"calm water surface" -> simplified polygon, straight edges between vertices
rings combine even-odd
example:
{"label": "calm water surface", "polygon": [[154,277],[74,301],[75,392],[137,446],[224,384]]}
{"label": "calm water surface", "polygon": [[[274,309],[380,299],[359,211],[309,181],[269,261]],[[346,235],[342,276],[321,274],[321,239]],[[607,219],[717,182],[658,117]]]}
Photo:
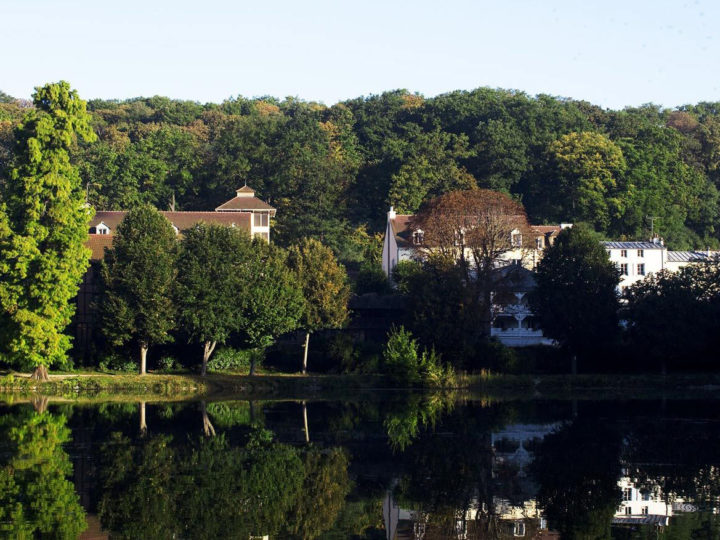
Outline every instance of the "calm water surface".
{"label": "calm water surface", "polygon": [[393,392],[340,401],[232,401],[177,403],[111,403],[88,406],[40,403],[0,407],[0,538],[94,538],[181,539],[320,538],[324,539],[553,538],[720,538],[720,401],[501,401]]}

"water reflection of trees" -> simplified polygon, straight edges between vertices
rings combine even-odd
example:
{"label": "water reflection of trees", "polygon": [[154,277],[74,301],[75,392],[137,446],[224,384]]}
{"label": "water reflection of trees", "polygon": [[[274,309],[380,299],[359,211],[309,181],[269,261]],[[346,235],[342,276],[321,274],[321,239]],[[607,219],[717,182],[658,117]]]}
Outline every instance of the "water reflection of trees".
{"label": "water reflection of trees", "polygon": [[252,535],[277,535],[281,537],[314,538],[331,527],[343,506],[351,485],[347,473],[348,457],[341,448],[322,450],[312,446],[298,448],[275,441],[270,431],[255,425],[247,434],[244,444],[234,447],[223,434],[213,437],[195,436],[178,444],[171,436],[160,434],[133,439],[117,433],[102,448],[103,463],[101,477],[103,492],[99,505],[99,512],[102,524],[120,538],[246,538]]}
{"label": "water reflection of trees", "polygon": [[0,459],[0,534],[5,538],[30,538],[39,536],[51,538],[76,538],[86,527],[85,512],[81,506],[73,484],[68,478],[72,472],[71,462],[62,445],[70,440],[70,430],[66,425],[66,417],[45,412],[34,412],[23,409],[16,414],[3,416],[0,420],[0,440],[5,444],[5,451]]}

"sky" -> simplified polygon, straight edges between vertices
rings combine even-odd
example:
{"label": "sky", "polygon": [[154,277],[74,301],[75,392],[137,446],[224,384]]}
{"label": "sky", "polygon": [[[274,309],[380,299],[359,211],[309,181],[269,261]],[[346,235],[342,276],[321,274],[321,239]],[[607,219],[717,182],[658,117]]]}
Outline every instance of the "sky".
{"label": "sky", "polygon": [[720,99],[720,3],[716,0],[572,0],[438,0],[349,2],[341,0],[272,1],[214,0],[126,0],[118,3],[99,0],[0,0],[0,90],[16,97],[29,99],[35,86],[63,79],[69,81],[84,99],[118,99],[157,95],[203,102],[220,102],[231,97],[290,96],[331,105],[342,100],[404,88],[428,97],[455,90],[469,90],[483,86],[582,99],[607,108],[617,109],[651,102],[666,107]]}

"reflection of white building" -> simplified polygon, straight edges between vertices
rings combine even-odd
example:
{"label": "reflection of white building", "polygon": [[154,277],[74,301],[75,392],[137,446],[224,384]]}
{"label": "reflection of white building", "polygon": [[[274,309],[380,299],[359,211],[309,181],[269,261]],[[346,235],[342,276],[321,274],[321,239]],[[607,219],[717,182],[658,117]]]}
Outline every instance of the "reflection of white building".
{"label": "reflection of white building", "polygon": [[617,481],[622,493],[622,499],[613,519],[613,524],[651,524],[663,526],[668,526],[670,518],[673,514],[673,505],[665,500],[659,486],[654,486],[650,489],[640,490],[629,477],[622,477]]}

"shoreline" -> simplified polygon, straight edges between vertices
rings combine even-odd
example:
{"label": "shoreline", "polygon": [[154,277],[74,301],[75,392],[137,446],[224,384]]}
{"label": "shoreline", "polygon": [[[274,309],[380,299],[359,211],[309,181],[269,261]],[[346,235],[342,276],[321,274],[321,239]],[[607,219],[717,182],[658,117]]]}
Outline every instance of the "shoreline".
{"label": "shoreline", "polygon": [[475,394],[498,400],[517,399],[596,399],[600,400],[663,399],[720,399],[720,374],[703,373],[662,375],[652,374],[509,375],[497,374],[458,375],[456,385],[451,388],[421,388],[398,385],[382,375],[314,375],[278,374],[247,375],[223,373],[211,373],[205,377],[195,374],[183,374],[149,373],[143,376],[134,374],[106,374],[91,372],[52,374],[48,382],[31,381],[28,374],[11,373],[0,378],[0,402],[11,402],[39,397],[60,398],[66,401],[102,402],[124,400],[149,400],[176,401],[237,398],[246,399],[281,398],[288,399],[311,399],[316,398],[347,399],[349,391],[354,394],[369,394],[375,392],[435,392],[456,393],[470,397]]}

